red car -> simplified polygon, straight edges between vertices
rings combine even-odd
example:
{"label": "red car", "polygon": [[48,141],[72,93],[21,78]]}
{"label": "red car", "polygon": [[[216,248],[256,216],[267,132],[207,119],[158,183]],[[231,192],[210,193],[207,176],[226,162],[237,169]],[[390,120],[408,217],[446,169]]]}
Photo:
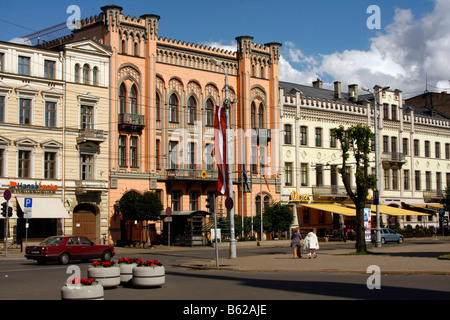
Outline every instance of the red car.
{"label": "red car", "polygon": [[25,256],[26,258],[35,260],[40,264],[44,264],[48,261],[57,261],[63,265],[67,264],[70,260],[77,260],[100,259],[103,261],[110,261],[115,254],[114,247],[110,245],[96,245],[86,237],[80,236],[52,236],[42,241],[39,245],[27,246]]}

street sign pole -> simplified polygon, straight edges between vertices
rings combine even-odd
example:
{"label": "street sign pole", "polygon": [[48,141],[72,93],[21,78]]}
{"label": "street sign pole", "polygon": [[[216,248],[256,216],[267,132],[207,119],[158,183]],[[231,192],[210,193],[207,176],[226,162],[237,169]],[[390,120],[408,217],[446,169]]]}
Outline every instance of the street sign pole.
{"label": "street sign pole", "polygon": [[11,191],[7,189],[7,190],[4,191],[4,198],[6,201],[6,217],[5,215],[6,220],[5,239],[5,257],[7,257],[8,238],[9,228],[9,201],[11,197]]}
{"label": "street sign pole", "polygon": [[219,261],[218,246],[218,242],[217,237],[218,239],[217,228],[217,219],[216,210],[214,210],[214,228],[215,248],[215,253],[216,267],[219,267]]}

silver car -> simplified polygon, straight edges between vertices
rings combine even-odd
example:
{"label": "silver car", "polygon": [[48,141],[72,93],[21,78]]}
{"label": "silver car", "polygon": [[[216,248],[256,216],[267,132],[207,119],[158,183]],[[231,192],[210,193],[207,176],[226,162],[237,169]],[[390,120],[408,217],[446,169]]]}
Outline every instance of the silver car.
{"label": "silver car", "polygon": [[[380,229],[380,239],[382,244],[386,243],[387,242],[396,242],[401,243],[405,240],[404,239],[403,235],[400,234],[391,229],[387,228],[384,228]],[[376,230],[372,229],[372,242],[376,242]]]}

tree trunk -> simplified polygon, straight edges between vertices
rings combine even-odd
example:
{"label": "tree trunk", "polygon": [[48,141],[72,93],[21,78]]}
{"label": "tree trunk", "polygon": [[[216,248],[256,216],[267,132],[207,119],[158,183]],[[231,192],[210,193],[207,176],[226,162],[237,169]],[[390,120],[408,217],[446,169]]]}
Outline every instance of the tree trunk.
{"label": "tree trunk", "polygon": [[367,252],[365,237],[364,215],[364,208],[365,206],[360,204],[356,204],[356,245],[355,243],[356,252],[359,253]]}

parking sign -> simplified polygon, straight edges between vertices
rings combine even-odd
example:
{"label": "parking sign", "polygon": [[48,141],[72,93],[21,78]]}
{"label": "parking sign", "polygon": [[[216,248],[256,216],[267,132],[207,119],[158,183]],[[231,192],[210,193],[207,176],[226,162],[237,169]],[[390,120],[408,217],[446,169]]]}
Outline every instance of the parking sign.
{"label": "parking sign", "polygon": [[32,216],[32,198],[25,198],[24,201],[24,211],[23,209],[24,214],[24,218],[31,218]]}

